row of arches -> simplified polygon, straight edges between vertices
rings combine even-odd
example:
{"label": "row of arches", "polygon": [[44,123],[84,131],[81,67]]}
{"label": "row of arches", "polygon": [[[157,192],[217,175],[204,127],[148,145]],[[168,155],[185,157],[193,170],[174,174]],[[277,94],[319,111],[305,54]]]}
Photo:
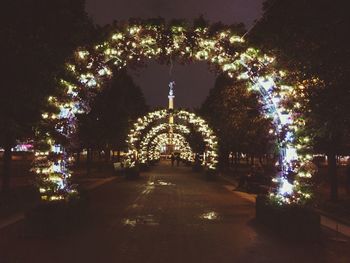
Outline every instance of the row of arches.
{"label": "row of arches", "polygon": [[[163,152],[163,147],[169,143],[170,138],[169,133],[162,133],[158,135],[149,143],[148,147],[147,156],[147,160],[150,161],[155,161],[160,159],[162,150]],[[194,153],[189,143],[183,135],[178,133],[172,133],[173,137],[171,138],[172,142],[175,146],[175,151],[176,151],[180,153],[180,158],[188,162],[194,162]]]}
{"label": "row of arches", "polygon": [[[150,150],[150,141],[154,139],[159,133],[163,133],[167,131],[171,128],[175,134],[183,135],[182,136],[190,134],[190,126],[197,132],[200,133],[205,144],[205,154],[206,158],[205,163],[209,169],[215,170],[218,162],[218,140],[213,131],[209,126],[204,119],[194,114],[184,110],[175,111],[171,110],[162,110],[158,111],[152,112],[143,117],[138,119],[134,124],[133,127],[128,135],[128,155],[134,159],[136,155],[140,163],[146,163],[149,159],[148,153]],[[180,123],[169,124],[167,121],[170,115]],[[131,161],[130,161],[130,163],[136,163]],[[184,124],[180,124],[181,121]]]}
{"label": "row of arches", "polygon": [[[258,49],[250,47],[243,38],[230,29],[211,30],[207,27],[196,27],[157,25],[145,22],[140,22],[115,29],[108,38],[96,45],[79,49],[68,63],[66,73],[60,82],[60,94],[48,98],[49,104],[56,108],[56,112],[43,112],[43,121],[47,126],[39,133],[36,145],[36,156],[33,169],[39,176],[40,191],[43,199],[48,201],[64,199],[76,193],[76,189],[69,183],[72,174],[70,167],[74,160],[71,149],[74,144],[74,138],[77,128],[77,114],[89,112],[89,103],[110,77],[114,69],[118,69],[131,65],[136,66],[142,64],[144,60],[154,59],[161,63],[165,63],[173,59],[185,63],[195,61],[207,61],[213,69],[227,74],[231,77],[246,80],[250,89],[261,94],[264,100],[265,105],[270,109],[268,117],[272,118],[279,141],[280,156],[279,163],[282,171],[275,176],[276,190],[270,193],[270,199],[280,204],[302,203],[310,199],[311,193],[308,187],[308,182],[312,175],[312,171],[307,167],[311,157],[307,152],[309,147],[308,138],[295,136],[298,130],[302,129],[304,123],[298,112],[298,106],[287,103],[296,95],[295,91],[302,83],[290,81],[287,73],[276,67],[275,59],[268,55],[261,53]],[[128,140],[129,145],[135,143],[136,134],[145,126],[150,119],[145,118],[140,120]],[[178,112],[178,118],[184,118],[195,125],[201,125],[201,120],[195,118],[188,112]],[[203,122],[200,131],[209,145],[214,139]],[[157,116],[164,116],[168,113],[164,110],[150,113]],[[210,149],[210,155],[216,158],[214,149]],[[215,169],[216,162],[212,161],[210,168]],[[292,173],[293,180],[289,179]]]}

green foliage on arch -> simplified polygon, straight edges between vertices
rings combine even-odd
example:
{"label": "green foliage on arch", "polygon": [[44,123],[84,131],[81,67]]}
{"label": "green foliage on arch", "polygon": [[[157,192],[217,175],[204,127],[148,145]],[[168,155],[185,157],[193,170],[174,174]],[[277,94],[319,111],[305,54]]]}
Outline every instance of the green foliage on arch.
{"label": "green foliage on arch", "polygon": [[[166,25],[140,21],[115,29],[106,40],[94,46],[77,50],[72,60],[68,63],[66,76],[61,81],[61,95],[49,97],[48,101],[58,111],[43,113],[43,118],[48,127],[54,128],[41,133],[39,137],[34,170],[40,175],[41,183],[40,190],[44,199],[49,200],[63,199],[76,192],[69,182],[71,175],[69,168],[70,164],[74,161],[70,152],[70,147],[77,128],[76,114],[90,111],[89,104],[104,82],[110,78],[114,69],[121,69],[128,65],[136,66],[141,65],[145,60],[154,59],[161,63],[166,63],[172,59],[176,59],[180,62],[207,61],[214,70],[225,72],[228,76],[248,80],[250,89],[261,93],[279,138],[280,159],[278,164],[281,168],[281,173],[275,177],[275,189],[270,193],[271,199],[280,204],[299,204],[304,203],[310,199],[311,195],[309,182],[313,172],[310,168],[309,138],[301,136],[294,136],[304,127],[304,122],[299,113],[300,107],[289,102],[296,96],[301,96],[295,92],[303,83],[292,80],[287,73],[278,69],[274,58],[262,53],[257,49],[251,47],[237,34],[231,28],[221,28],[215,29],[203,26],[188,27],[180,25]],[[190,116],[186,113],[179,113],[178,118]],[[160,111],[154,114],[166,114],[166,111]],[[210,154],[215,157],[215,151]],[[203,135],[207,132],[202,130]]]}

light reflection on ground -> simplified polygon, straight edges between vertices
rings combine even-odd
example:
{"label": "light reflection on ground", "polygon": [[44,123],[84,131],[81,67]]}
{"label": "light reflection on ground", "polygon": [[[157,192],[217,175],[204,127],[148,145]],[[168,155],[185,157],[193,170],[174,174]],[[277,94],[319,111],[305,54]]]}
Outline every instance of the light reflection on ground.
{"label": "light reflection on ground", "polygon": [[162,186],[173,186],[176,184],[172,184],[172,183],[159,180],[158,181],[157,183]]}
{"label": "light reflection on ground", "polygon": [[123,219],[122,221],[123,225],[133,227],[135,227],[137,223],[138,222],[134,219]]}
{"label": "light reflection on ground", "polygon": [[154,226],[158,226],[159,224],[159,222],[153,217],[155,216],[150,214],[148,215],[138,216],[134,218],[126,218],[122,220],[122,224],[125,226],[134,227],[138,225]]}
{"label": "light reflection on ground", "polygon": [[212,220],[217,220],[219,218],[218,213],[214,212],[215,211],[211,211],[206,213],[205,213],[201,215],[200,216],[201,219]]}
{"label": "light reflection on ground", "polygon": [[175,186],[175,184],[161,180],[158,180],[154,182],[152,181],[153,182],[149,181],[147,184],[150,186]]}
{"label": "light reflection on ground", "polygon": [[156,187],[152,184],[148,184],[144,190],[142,192],[143,196],[144,195],[150,194],[154,189]]}

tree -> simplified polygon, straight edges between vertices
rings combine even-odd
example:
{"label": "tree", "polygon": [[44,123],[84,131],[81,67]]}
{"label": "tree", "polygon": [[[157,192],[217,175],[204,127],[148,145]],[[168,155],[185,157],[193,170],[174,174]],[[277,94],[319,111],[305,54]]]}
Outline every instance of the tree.
{"label": "tree", "polygon": [[[331,199],[336,201],[338,197],[337,190],[336,155],[344,153],[345,145],[349,146],[350,114],[348,107],[350,99],[350,64],[349,60],[350,54],[350,48],[348,41],[350,18],[348,14],[347,1],[313,0],[306,1],[300,0],[269,0],[265,2],[263,18],[259,21],[249,35],[250,41],[268,50],[273,50],[281,64],[295,74],[295,78],[315,80],[305,92],[303,108],[306,125],[306,132],[312,139],[315,152],[327,154],[329,163],[329,175],[331,182]],[[349,153],[349,147],[346,152]]]}
{"label": "tree", "polygon": [[228,166],[228,157],[230,152],[239,153],[248,153],[252,157],[263,154],[267,152],[272,139],[269,131],[271,128],[271,121],[262,116],[263,107],[258,102],[258,95],[248,91],[246,82],[231,79],[225,75],[220,75],[217,79],[214,88],[210,90],[210,94],[201,106],[200,113],[206,117],[215,129],[219,138],[219,142],[220,162],[222,166]]}
{"label": "tree", "polygon": [[206,146],[204,140],[203,142],[203,137],[199,132],[194,129],[194,127],[190,127],[190,132],[189,134],[185,136],[191,148],[194,153],[201,153],[205,152]]}
{"label": "tree", "polygon": [[126,146],[126,138],[132,123],[139,117],[143,116],[148,110],[143,93],[140,88],[134,83],[132,78],[127,73],[126,69],[115,71],[111,80],[105,84],[104,89],[96,97],[92,103],[90,114],[79,116],[80,124],[78,136],[83,147],[95,149],[103,149],[107,154],[112,149],[123,150]]}
{"label": "tree", "polygon": [[2,37],[0,44],[2,55],[0,62],[1,73],[0,96],[0,147],[5,148],[4,161],[3,190],[8,190],[9,186],[11,155],[11,148],[15,145],[16,141],[24,138],[33,137],[34,129],[41,117],[41,112],[46,105],[48,95],[55,93],[56,81],[57,77],[63,68],[65,61],[77,47],[86,43],[93,31],[93,25],[85,12],[84,1],[56,0],[49,1],[41,0],[4,0],[2,4],[0,18],[0,33]]}

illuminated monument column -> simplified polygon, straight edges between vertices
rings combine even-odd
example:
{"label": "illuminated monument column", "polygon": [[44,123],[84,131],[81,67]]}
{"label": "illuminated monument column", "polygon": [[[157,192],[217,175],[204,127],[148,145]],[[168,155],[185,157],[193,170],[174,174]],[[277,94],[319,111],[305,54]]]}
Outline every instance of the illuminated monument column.
{"label": "illuminated monument column", "polygon": [[169,83],[169,96],[168,94],[169,102],[169,107],[168,107],[170,112],[169,123],[169,124],[173,124],[174,122],[173,118],[174,102],[175,95],[174,94],[174,88],[175,82],[173,81]]}
{"label": "illuminated monument column", "polygon": [[169,103],[168,107],[169,111],[169,141],[167,147],[167,152],[170,154],[174,152],[174,148],[173,137],[174,139],[173,130],[174,118],[173,114],[174,108],[174,97],[175,99],[174,90],[175,82],[173,81],[169,83],[169,96],[168,94]]}

